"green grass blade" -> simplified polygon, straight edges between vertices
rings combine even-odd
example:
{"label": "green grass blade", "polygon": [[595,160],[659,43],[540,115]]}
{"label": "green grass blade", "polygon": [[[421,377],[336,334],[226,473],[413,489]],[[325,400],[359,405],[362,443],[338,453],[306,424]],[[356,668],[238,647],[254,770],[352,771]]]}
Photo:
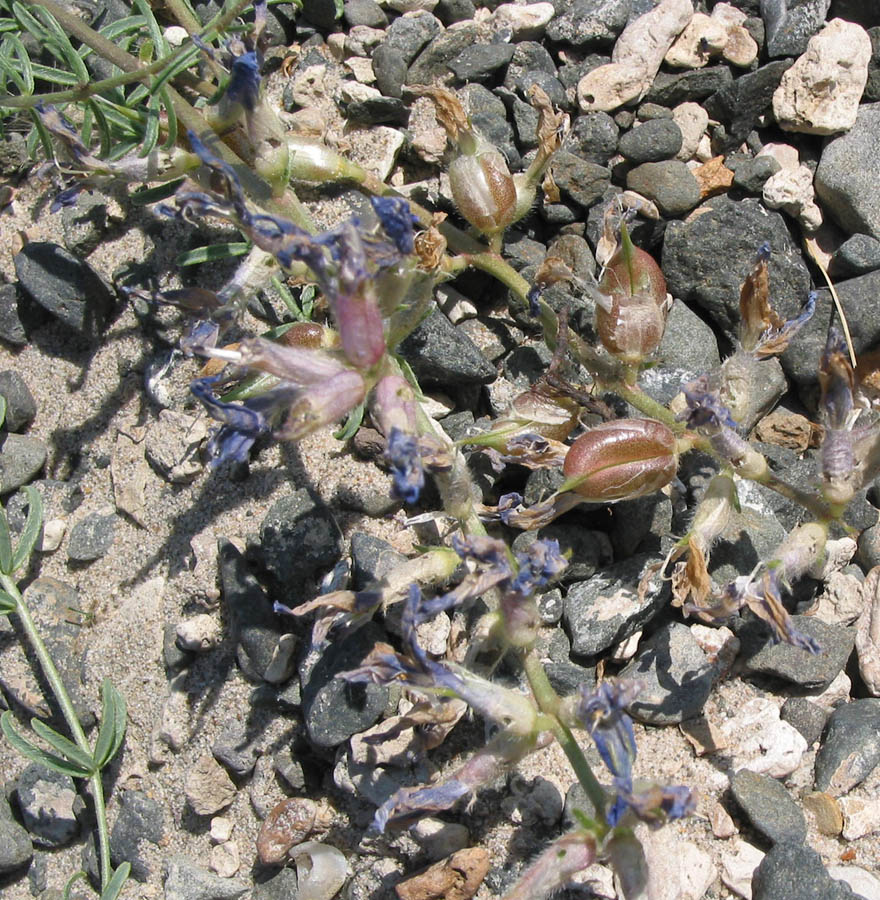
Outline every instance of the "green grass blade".
{"label": "green grass blade", "polygon": [[138,156],[145,157],[155,148],[159,138],[160,122],[161,100],[157,97],[152,97],[147,108],[148,111],[143,140]]}
{"label": "green grass blade", "polygon": [[43,740],[55,751],[71,763],[79,766],[91,774],[96,769],[94,759],[70,740],[53,729],[37,718],[33,718],[30,724],[35,734]]}
{"label": "green grass blade", "polygon": [[340,441],[346,441],[353,437],[362,423],[365,410],[365,405],[363,402],[350,411],[341,429],[334,433],[334,438]]}
{"label": "green grass blade", "polygon": [[79,79],[71,73],[64,70],[49,67],[36,63],[31,63],[31,68],[35,79],[68,87],[74,87],[80,84]]}
{"label": "green grass blade", "polygon": [[36,12],[53,38],[46,41],[47,49],[56,53],[60,61],[64,63],[83,83],[88,83],[91,76],[82,58],[73,47],[66,32],[48,11],[42,8],[36,8]]}
{"label": "green grass blade", "polygon": [[25,87],[23,92],[29,94],[34,93],[34,76],[30,57],[21,39],[16,34],[10,34],[5,37],[5,42],[9,42],[17,57],[20,65],[20,73]]}
{"label": "green grass blade", "polygon": [[179,254],[175,261],[177,266],[182,267],[229,259],[244,255],[250,250],[251,246],[248,242],[229,242],[231,243],[209,245],[201,247]]}
{"label": "green grass blade", "polygon": [[176,113],[167,88],[163,87],[159,92],[159,96],[166,114],[167,139],[163,144],[163,149],[169,150],[175,146],[177,142],[178,132],[178,125]]}
{"label": "green grass blade", "polygon": [[11,575],[13,571],[13,556],[11,538],[6,515],[5,510],[0,509],[0,572],[6,575]]}
{"label": "green grass blade", "polygon": [[35,487],[28,485],[22,489],[28,500],[28,511],[24,528],[19,539],[12,561],[12,568],[13,572],[28,561],[40,536],[43,522],[43,507],[41,495]]}
{"label": "green grass blade", "polygon": [[131,867],[130,863],[126,861],[121,863],[114,873],[100,897],[100,900],[117,900],[119,895],[129,876]]}
{"label": "green grass blade", "polygon": [[131,203],[137,206],[141,206],[163,200],[173,195],[185,179],[183,178],[178,178],[161,185],[151,188],[136,190],[129,194],[129,199]]}
{"label": "green grass blade", "polygon": [[37,747],[18,732],[13,724],[14,718],[10,711],[5,711],[0,718],[0,728],[10,745],[26,758],[43,765],[53,770],[72,777],[85,778],[90,776],[90,769],[84,770],[63,758],[47,752]]}
{"label": "green grass blade", "polygon": [[109,679],[104,679],[101,690],[102,694],[102,709],[101,724],[95,746],[94,756],[95,764],[99,769],[104,767],[117,753],[123,742],[127,724],[127,709],[124,697],[118,692]]}
{"label": "green grass blade", "polygon": [[17,609],[17,603],[14,597],[5,591],[0,590],[0,615],[6,615],[16,611]]}

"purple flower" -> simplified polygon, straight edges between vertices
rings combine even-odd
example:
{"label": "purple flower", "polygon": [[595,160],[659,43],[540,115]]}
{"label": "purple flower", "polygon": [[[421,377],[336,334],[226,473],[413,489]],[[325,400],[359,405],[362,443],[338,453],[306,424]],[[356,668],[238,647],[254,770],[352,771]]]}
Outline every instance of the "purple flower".
{"label": "purple flower", "polygon": [[261,79],[260,70],[260,61],[256,51],[248,51],[235,58],[232,64],[230,77],[225,96],[232,102],[241,104],[248,112],[253,112],[259,101]]}
{"label": "purple flower", "polygon": [[207,446],[212,459],[211,465],[216,466],[229,459],[246,463],[251,446],[258,438],[271,432],[266,412],[274,406],[275,397],[269,398],[265,395],[252,399],[244,404],[226,403],[214,396],[212,388],[222,376],[213,376],[194,380],[190,388],[192,393],[206,406],[209,414],[223,424]]}
{"label": "purple flower", "polygon": [[641,820],[654,825],[662,824],[664,820],[679,818],[693,811],[695,803],[692,793],[686,786],[651,786],[635,793],[633,786],[632,768],[636,755],[636,746],[632,720],[625,711],[639,693],[637,684],[620,681],[605,681],[591,694],[582,689],[576,715],[589,732],[604,763],[611,773],[615,792],[606,815],[607,823],[614,828],[629,809]]}
{"label": "purple flower", "polygon": [[425,477],[420,454],[418,440],[414,435],[408,434],[395,426],[391,430],[386,449],[385,456],[392,470],[392,495],[411,505],[417,502],[425,482]]}
{"label": "purple flower", "polygon": [[419,221],[412,213],[408,203],[404,198],[390,197],[370,197],[371,204],[385,232],[392,240],[399,254],[404,256],[410,254],[414,251],[414,226],[419,225]]}
{"label": "purple flower", "polygon": [[702,376],[688,385],[683,389],[687,405],[687,412],[680,417],[687,421],[688,427],[705,432],[716,432],[725,427],[735,429],[737,425],[727,407],[723,405],[717,392],[710,389],[708,376]]}
{"label": "purple flower", "polygon": [[78,183],[61,190],[54,198],[50,207],[50,212],[54,213],[65,207],[72,207],[76,205],[79,197],[82,192],[87,186],[82,183]]}
{"label": "purple flower", "polygon": [[519,570],[511,585],[511,591],[525,596],[533,594],[558,577],[568,564],[567,560],[561,553],[558,541],[551,539],[535,540],[525,551],[517,554],[516,559]]}

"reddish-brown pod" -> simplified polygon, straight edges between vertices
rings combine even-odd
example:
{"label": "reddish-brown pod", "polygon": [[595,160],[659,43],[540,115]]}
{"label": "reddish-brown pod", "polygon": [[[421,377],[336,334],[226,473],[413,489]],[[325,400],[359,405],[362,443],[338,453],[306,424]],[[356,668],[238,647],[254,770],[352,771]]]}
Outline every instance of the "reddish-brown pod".
{"label": "reddish-brown pod", "polygon": [[600,296],[597,301],[596,314],[596,329],[603,346],[611,353],[627,364],[638,364],[648,357],[659,345],[664,333],[668,311],[665,279],[658,265],[648,253],[633,245],[624,224],[621,228],[621,243],[611,258],[599,283]]}
{"label": "reddish-brown pod", "polygon": [[571,447],[564,461],[563,471],[567,479],[581,479],[572,490],[593,501],[606,502],[641,496],[659,490],[674,478],[678,463],[675,434],[664,424],[650,419],[619,419],[599,425],[578,438]]}

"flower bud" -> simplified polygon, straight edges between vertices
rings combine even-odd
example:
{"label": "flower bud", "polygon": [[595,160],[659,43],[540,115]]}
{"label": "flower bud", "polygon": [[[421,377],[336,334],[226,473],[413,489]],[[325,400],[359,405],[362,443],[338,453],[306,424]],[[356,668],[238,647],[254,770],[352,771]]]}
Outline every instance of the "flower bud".
{"label": "flower bud", "polygon": [[649,254],[633,245],[625,225],[621,225],[621,238],[618,248],[609,261],[599,284],[600,295],[596,310],[596,329],[602,343],[607,350],[627,364],[639,364],[658,347],[664,333],[668,309],[665,279],[658,265]]}
{"label": "flower bud", "polygon": [[575,441],[567,454],[563,468],[570,489],[591,501],[608,502],[636,497],[655,492],[670,482],[675,476],[678,462],[675,434],[664,424],[650,419],[620,419],[602,424],[590,430]]}
{"label": "flower bud", "polygon": [[517,208],[517,191],[506,161],[501,152],[489,145],[478,146],[473,154],[464,153],[451,163],[448,173],[454,201],[459,211],[469,223],[485,234],[491,235],[501,231],[515,220]]}

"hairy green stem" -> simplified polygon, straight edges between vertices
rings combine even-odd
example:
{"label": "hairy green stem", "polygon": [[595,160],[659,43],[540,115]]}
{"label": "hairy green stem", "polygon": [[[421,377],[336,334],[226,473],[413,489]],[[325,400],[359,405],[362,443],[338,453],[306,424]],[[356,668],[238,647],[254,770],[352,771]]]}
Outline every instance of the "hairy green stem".
{"label": "hairy green stem", "polygon": [[558,714],[560,699],[550,683],[543,665],[533,649],[522,655],[523,667],[532,691],[540,710],[551,720],[553,732],[575,773],[588,798],[595,808],[598,820],[604,822],[604,813],[607,800],[606,793],[596,778],[584,754],[568,726],[561,721]]}
{"label": "hairy green stem", "polygon": [[[76,745],[89,756],[93,756],[93,749],[89,744],[70,697],[51,655],[40,635],[35,622],[14,580],[8,575],[0,574],[0,585],[16,602],[16,612],[34,651]],[[90,789],[94,804],[97,824],[101,883],[101,891],[105,889],[111,877],[111,865],[105,800],[100,770],[89,778]]]}

